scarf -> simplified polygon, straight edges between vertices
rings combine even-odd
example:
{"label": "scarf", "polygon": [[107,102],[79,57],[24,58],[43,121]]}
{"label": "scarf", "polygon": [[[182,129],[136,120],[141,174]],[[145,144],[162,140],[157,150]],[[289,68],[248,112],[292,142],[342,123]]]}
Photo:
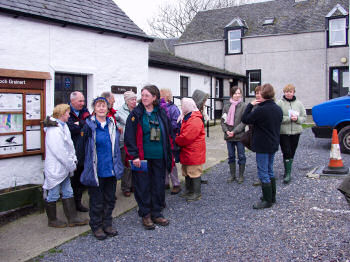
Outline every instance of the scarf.
{"label": "scarf", "polygon": [[226,121],[225,123],[231,126],[234,126],[235,108],[236,110],[237,103],[238,105],[241,101],[241,97],[240,99],[236,101],[231,98],[230,100],[231,106],[230,106]]}
{"label": "scarf", "polygon": [[199,111],[193,99],[189,98],[183,98],[182,101],[182,112],[178,118],[177,121],[178,123],[182,121],[187,114],[195,111]]}

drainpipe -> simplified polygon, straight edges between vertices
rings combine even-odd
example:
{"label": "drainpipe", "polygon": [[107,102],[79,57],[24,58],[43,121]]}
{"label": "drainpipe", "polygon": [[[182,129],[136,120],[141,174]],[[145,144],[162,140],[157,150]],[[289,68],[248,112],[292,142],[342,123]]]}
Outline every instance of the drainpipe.
{"label": "drainpipe", "polygon": [[[212,118],[212,109],[213,111],[212,107],[213,109],[212,104],[212,76],[210,76],[210,116],[209,120]],[[209,137],[209,122],[208,120],[207,123],[207,137]]]}

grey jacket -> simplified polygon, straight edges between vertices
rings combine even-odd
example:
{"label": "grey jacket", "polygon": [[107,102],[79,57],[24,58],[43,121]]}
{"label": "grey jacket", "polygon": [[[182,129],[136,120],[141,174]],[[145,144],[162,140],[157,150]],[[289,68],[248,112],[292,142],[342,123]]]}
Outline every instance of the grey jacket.
{"label": "grey jacket", "polygon": [[130,113],[130,111],[127,105],[128,104],[123,104],[117,111],[115,115],[117,123],[117,127],[123,129],[122,133],[120,137],[120,147],[124,147],[124,136],[126,121]]}
{"label": "grey jacket", "polygon": [[[221,123],[222,129],[224,133],[224,139],[228,141],[240,141],[240,140],[242,136],[245,131],[245,126],[246,126],[241,120],[243,114],[246,108],[246,104],[244,102],[240,102],[236,107],[235,114],[234,124],[235,125],[231,126],[225,123],[229,109],[232,103],[228,103],[224,106],[223,110],[223,114],[221,118]],[[233,131],[235,135],[232,137],[228,138],[228,137],[226,133],[228,131]]]}

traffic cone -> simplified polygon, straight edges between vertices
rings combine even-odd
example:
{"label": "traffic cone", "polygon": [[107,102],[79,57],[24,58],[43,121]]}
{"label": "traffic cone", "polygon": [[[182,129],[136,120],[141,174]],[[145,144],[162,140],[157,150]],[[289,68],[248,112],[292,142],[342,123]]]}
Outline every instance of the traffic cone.
{"label": "traffic cone", "polygon": [[348,167],[344,167],[343,162],[341,158],[338,135],[337,133],[337,129],[333,129],[332,140],[332,142],[330,154],[330,160],[328,166],[323,169],[323,173],[326,174],[348,174],[349,170],[349,168]]}

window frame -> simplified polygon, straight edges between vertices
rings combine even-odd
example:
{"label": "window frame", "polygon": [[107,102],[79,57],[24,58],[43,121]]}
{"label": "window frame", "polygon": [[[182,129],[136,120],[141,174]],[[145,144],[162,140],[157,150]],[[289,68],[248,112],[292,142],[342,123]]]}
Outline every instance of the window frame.
{"label": "window frame", "polygon": [[[247,89],[246,87],[246,97],[255,97],[255,93],[254,90],[252,95],[249,91],[250,89],[250,84],[253,83],[258,83],[258,85],[261,85],[262,74],[261,73],[261,69],[254,69],[252,70],[246,70],[246,76],[247,80],[246,85]],[[259,73],[260,79],[260,81],[258,82],[250,82],[250,74],[253,73]]]}
{"label": "window frame", "polygon": [[[348,16],[337,16],[335,17],[327,18],[327,29],[326,33],[327,37],[327,48],[346,47],[348,46]],[[337,43],[333,44],[329,41],[331,41],[331,33],[335,31],[332,31],[331,28],[331,21],[337,20],[341,20],[339,19],[345,19],[345,40],[345,44],[342,43],[338,44]]]}
{"label": "window frame", "polygon": [[[225,51],[226,55],[232,55],[243,54],[243,44],[242,40],[244,32],[243,27],[229,27],[225,28]],[[240,31],[240,39],[239,39],[240,44],[240,48],[239,52],[232,52],[230,49],[230,43],[231,41],[229,37],[231,31]],[[239,41],[238,40],[234,40],[237,41]]]}
{"label": "window frame", "polygon": [[[188,97],[189,91],[189,77],[184,75],[180,75],[180,95],[183,99],[183,97]],[[186,87],[182,84],[185,83],[182,81],[187,80],[186,83],[187,86]],[[184,95],[184,91],[186,88],[187,93],[188,94]]]}

